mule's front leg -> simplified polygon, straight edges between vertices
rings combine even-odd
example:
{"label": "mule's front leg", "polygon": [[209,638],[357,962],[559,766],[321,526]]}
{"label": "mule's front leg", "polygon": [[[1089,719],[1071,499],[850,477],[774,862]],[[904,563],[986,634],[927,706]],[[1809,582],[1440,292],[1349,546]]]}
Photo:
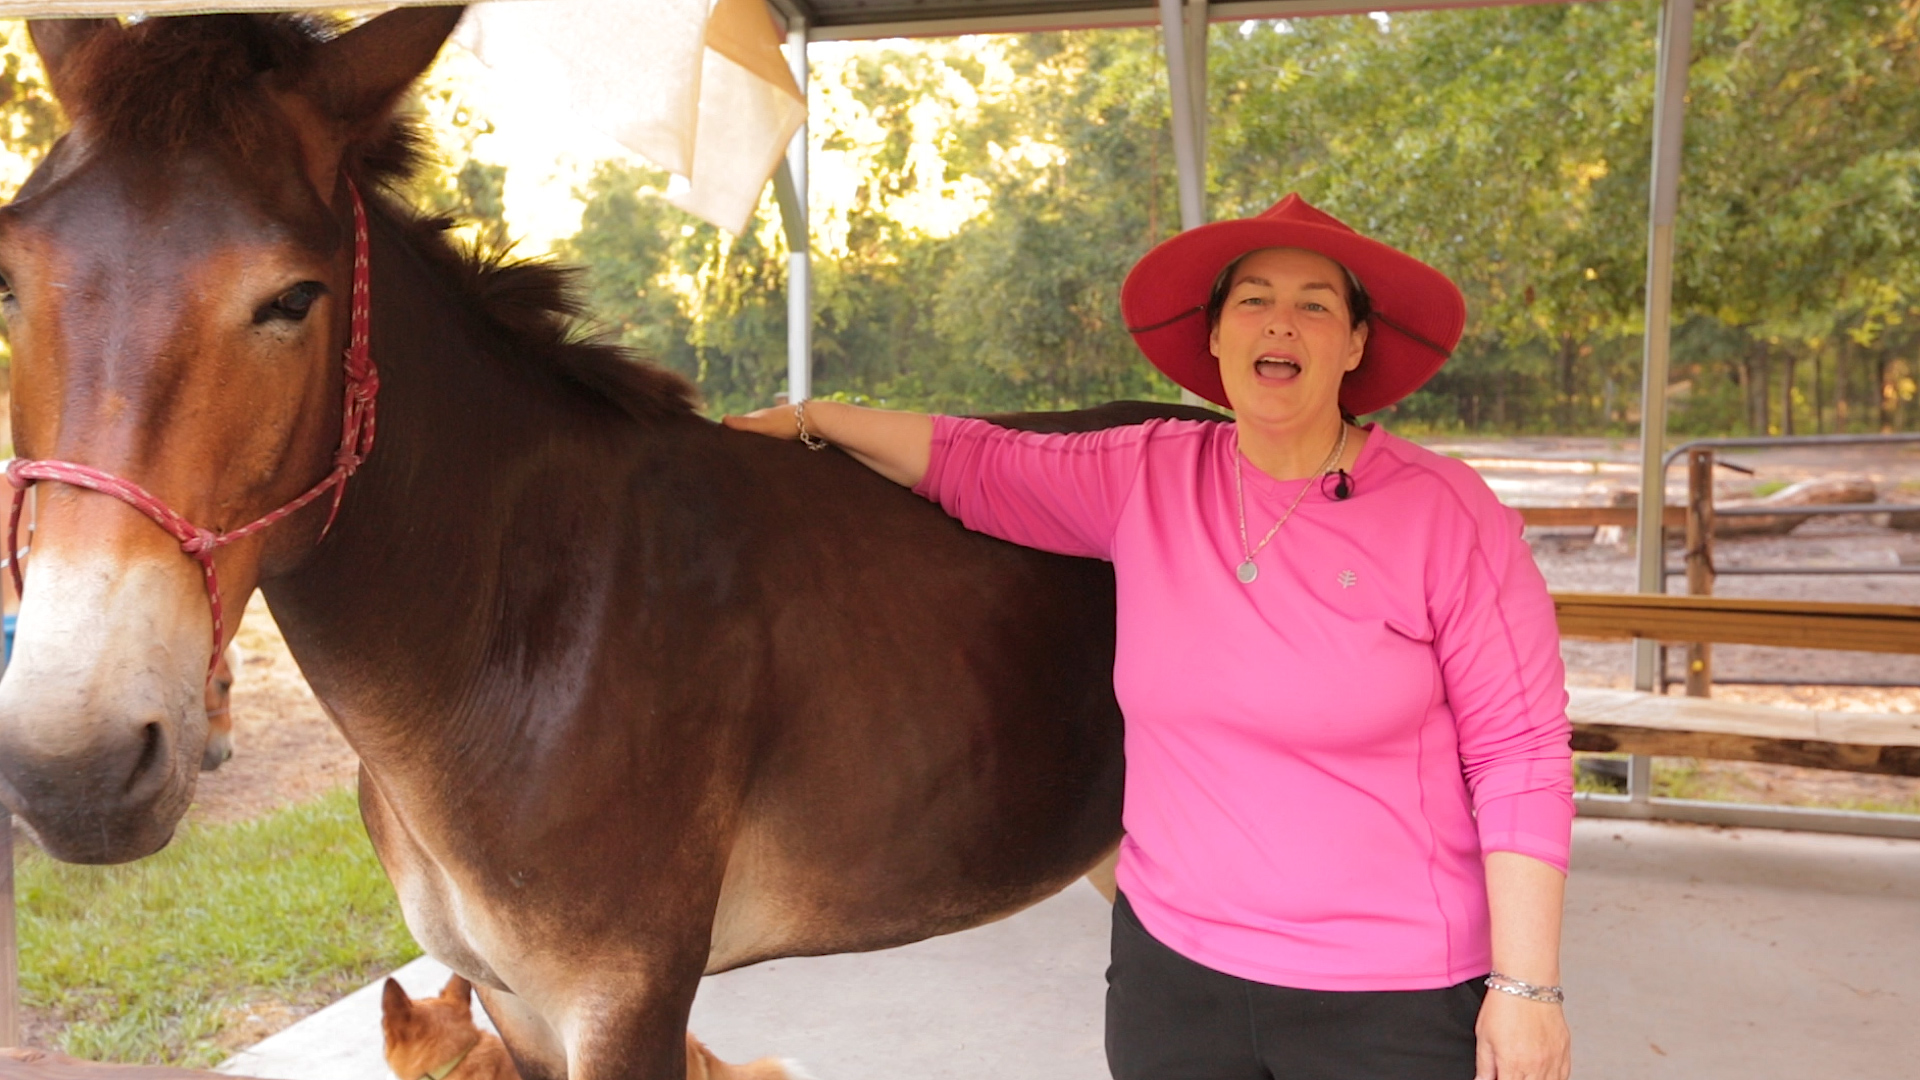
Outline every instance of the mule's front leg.
{"label": "mule's front leg", "polygon": [[547,1020],[523,1000],[512,993],[474,984],[487,1015],[505,1043],[523,1080],[567,1080],[566,1054],[562,1040]]}
{"label": "mule's front leg", "polygon": [[691,1007],[706,960],[707,935],[687,935],[688,940],[669,945],[656,939],[639,957],[607,958],[581,968],[585,980],[566,995],[565,1015],[556,1026],[565,1041],[568,1080],[686,1080],[689,1070],[685,1036]]}
{"label": "mule's front leg", "polygon": [[684,1040],[686,1009],[671,1009],[656,1000],[602,1000],[587,1005],[587,1016],[568,1046],[568,1080],[683,1080],[688,1074]]}
{"label": "mule's front leg", "polygon": [[805,1075],[789,1062],[766,1057],[746,1065],[733,1065],[719,1059],[687,1030],[686,1023],[700,974],[697,965],[686,980],[662,980],[649,989],[640,987],[641,980],[614,988],[610,994],[589,998],[576,1007],[568,1049],[568,1080],[806,1080]]}
{"label": "mule's front leg", "polygon": [[594,975],[606,981],[575,998],[563,1028],[566,1041],[566,1080],[685,1080],[687,1076],[687,1013],[693,1012],[693,992],[698,989],[702,966],[696,962],[651,972],[628,971],[623,979],[617,965]]}

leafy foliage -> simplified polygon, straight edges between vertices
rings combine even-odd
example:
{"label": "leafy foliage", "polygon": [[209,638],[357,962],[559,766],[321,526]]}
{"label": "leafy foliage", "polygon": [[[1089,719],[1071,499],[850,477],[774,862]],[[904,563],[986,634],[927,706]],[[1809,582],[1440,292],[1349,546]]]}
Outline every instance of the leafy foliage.
{"label": "leafy foliage", "polygon": [[[1472,313],[1468,336],[1439,377],[1394,411],[1400,425],[1569,431],[1629,430],[1637,421],[1647,239],[1646,217],[1658,4],[1653,0],[1218,25],[1211,33],[1208,198],[1213,218],[1255,214],[1293,189],[1365,232],[1432,262],[1460,282]],[[859,146],[862,124],[883,134],[866,142],[863,181],[838,245],[816,253],[816,389],[933,408],[1061,407],[1119,396],[1171,398],[1174,389],[1141,360],[1118,321],[1117,290],[1133,260],[1177,227],[1165,81],[1156,33],[1112,30],[870,49],[815,66],[816,82],[849,90],[862,111],[815,118],[815,154]],[[1698,8],[1675,279],[1674,428],[1694,432],[1910,427],[1919,423],[1915,254],[1920,248],[1920,155],[1909,146],[1920,108],[1916,2],[1810,5],[1793,0],[1709,0]],[[669,267],[652,240],[631,243],[662,274],[700,272],[699,287],[672,292],[678,311],[617,316],[623,325],[692,323],[699,379],[717,405],[764,404],[782,383],[785,314],[751,294],[784,285],[784,249],[770,220],[719,258],[720,237]],[[948,176],[978,180],[986,193],[967,222],[946,234],[914,227],[900,209],[924,176],[930,144]],[[595,188],[575,251],[611,281],[628,272],[612,254],[588,254],[589,236],[636,185]],[[928,132],[918,110],[936,99],[949,106],[945,126]],[[970,107],[952,109],[956,79],[974,94]],[[644,231],[658,211],[623,210]]]}

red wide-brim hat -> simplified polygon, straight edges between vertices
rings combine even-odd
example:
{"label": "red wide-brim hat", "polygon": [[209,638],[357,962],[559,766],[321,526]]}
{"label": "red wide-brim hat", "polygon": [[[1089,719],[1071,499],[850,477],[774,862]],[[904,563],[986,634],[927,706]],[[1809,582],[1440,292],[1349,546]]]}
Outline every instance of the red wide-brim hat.
{"label": "red wide-brim hat", "polygon": [[1354,416],[1373,412],[1399,401],[1429,380],[1449,357],[1464,330],[1466,311],[1464,298],[1452,281],[1438,270],[1391,247],[1361,235],[1292,193],[1258,216],[1208,224],[1184,232],[1156,246],[1136,263],[1122,286],[1122,318],[1139,347],[1156,366],[1179,385],[1216,404],[1229,407],[1216,358],[1210,353],[1206,306],[1215,281],[1228,265],[1249,252],[1269,248],[1297,248],[1320,254],[1341,264],[1362,284],[1372,303],[1369,334],[1360,365],[1343,377],[1340,406]]}

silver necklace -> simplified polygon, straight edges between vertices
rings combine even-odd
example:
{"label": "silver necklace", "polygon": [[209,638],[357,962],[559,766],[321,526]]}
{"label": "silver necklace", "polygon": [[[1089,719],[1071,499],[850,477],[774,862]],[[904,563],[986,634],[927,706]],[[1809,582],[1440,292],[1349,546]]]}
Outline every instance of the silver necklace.
{"label": "silver necklace", "polygon": [[1335,446],[1315,474],[1304,481],[1300,489],[1284,513],[1258,544],[1249,550],[1245,518],[1242,470],[1237,435],[1234,454],[1236,497],[1239,531],[1245,560],[1236,569],[1236,577],[1242,584],[1252,584],[1256,579],[1259,571],[1253,560],[1277,534],[1281,527],[1289,520],[1311,486],[1329,474],[1343,453],[1347,440],[1347,426],[1343,419]]}

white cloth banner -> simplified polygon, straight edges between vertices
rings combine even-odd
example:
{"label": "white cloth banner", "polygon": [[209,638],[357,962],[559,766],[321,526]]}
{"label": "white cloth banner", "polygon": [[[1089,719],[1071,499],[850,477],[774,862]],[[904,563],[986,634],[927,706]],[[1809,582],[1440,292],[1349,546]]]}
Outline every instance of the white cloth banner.
{"label": "white cloth banner", "polygon": [[669,198],[683,209],[732,232],[743,232],[769,178],[805,117],[805,104],[780,49],[780,34],[762,0],[672,0],[519,0],[475,5],[453,37],[516,90],[557,102],[624,146],[654,162],[677,177]]}

